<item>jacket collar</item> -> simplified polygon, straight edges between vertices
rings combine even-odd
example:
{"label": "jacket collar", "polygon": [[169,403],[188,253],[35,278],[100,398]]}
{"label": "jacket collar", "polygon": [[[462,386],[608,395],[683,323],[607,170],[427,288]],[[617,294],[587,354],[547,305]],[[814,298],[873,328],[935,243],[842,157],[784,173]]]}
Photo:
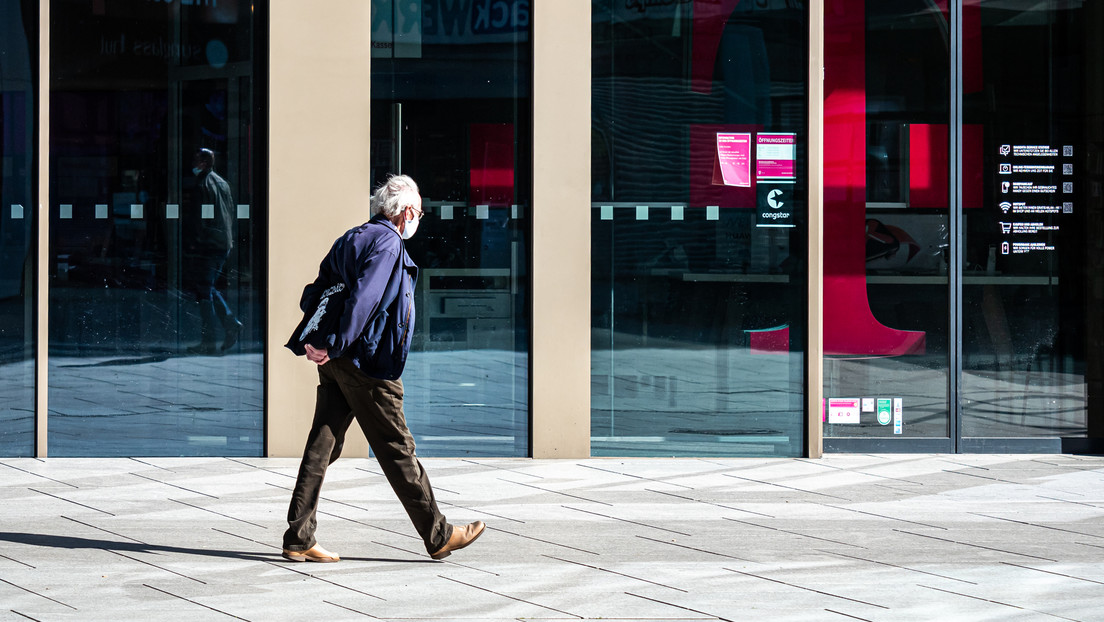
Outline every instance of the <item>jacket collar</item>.
{"label": "jacket collar", "polygon": [[390,228],[398,233],[398,228],[387,218],[382,214],[377,214],[371,218],[370,222],[379,224],[383,224]]}

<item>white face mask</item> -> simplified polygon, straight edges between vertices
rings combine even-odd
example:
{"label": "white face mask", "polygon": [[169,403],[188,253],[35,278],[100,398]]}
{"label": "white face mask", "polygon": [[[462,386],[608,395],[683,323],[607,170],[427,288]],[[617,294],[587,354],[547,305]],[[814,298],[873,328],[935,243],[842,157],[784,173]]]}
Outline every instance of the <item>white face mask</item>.
{"label": "white face mask", "polygon": [[419,225],[420,219],[414,219],[412,220],[405,220],[403,231],[401,235],[404,240],[410,239],[415,233]]}
{"label": "white face mask", "polygon": [[203,171],[203,169],[198,167],[194,167],[192,170],[193,174],[197,176],[201,174]]}

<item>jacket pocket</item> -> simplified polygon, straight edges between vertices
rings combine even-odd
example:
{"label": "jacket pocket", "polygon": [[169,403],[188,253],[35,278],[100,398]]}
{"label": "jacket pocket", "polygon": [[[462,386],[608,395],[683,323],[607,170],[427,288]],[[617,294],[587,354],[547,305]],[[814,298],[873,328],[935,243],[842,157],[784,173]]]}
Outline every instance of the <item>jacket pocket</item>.
{"label": "jacket pocket", "polygon": [[367,360],[373,359],[379,349],[381,341],[387,332],[389,315],[386,310],[381,309],[372,319],[365,328],[357,342],[359,351],[360,358]]}

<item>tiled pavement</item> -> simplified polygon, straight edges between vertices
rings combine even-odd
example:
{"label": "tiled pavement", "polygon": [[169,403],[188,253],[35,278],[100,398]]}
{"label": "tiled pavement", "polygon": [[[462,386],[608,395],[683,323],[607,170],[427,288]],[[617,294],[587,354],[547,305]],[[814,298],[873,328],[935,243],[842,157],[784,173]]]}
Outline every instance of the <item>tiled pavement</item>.
{"label": "tiled pavement", "polygon": [[1104,609],[1104,458],[1083,456],[929,455],[836,455],[821,459],[670,459],[553,461],[518,459],[425,459],[443,511],[457,524],[480,518],[490,526],[481,541],[441,562],[430,561],[374,461],[344,458],[332,467],[324,492],[319,541],[345,558],[339,564],[293,564],[279,558],[279,544],[296,459],[0,459],[0,620],[577,620],[1103,620]]}

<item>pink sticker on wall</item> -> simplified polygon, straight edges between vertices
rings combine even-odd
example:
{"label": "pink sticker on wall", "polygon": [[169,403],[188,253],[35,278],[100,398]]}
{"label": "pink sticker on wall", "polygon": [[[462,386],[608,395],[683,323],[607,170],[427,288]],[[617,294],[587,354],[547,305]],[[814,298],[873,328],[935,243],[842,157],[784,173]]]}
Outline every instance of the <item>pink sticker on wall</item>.
{"label": "pink sticker on wall", "polygon": [[726,186],[751,187],[751,133],[717,133],[716,137],[718,164],[720,181],[715,170],[713,184],[721,183]]}

